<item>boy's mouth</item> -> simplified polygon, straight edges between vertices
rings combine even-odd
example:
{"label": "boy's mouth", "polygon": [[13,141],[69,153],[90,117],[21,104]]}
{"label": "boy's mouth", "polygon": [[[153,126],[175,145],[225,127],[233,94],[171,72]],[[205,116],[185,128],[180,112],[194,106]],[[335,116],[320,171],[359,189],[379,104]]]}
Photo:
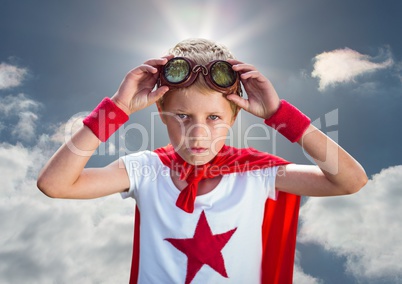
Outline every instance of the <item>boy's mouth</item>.
{"label": "boy's mouth", "polygon": [[208,148],[198,147],[190,147],[189,150],[192,154],[202,154],[206,152],[207,150],[208,152]]}

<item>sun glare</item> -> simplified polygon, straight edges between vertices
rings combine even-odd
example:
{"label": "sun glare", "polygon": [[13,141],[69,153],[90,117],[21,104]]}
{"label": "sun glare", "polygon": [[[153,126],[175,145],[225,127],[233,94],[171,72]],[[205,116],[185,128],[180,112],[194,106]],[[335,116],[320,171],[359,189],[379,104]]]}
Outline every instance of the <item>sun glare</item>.
{"label": "sun glare", "polygon": [[158,36],[152,39],[152,42],[137,44],[134,48],[143,54],[153,57],[157,54],[165,54],[167,49],[183,39],[192,38],[203,38],[215,40],[228,46],[231,50],[240,48],[244,45],[248,45],[255,38],[265,32],[269,27],[267,15],[255,16],[245,22],[240,16],[242,7],[238,6],[231,6],[230,3],[215,2],[212,0],[206,1],[188,2],[184,1],[181,5],[175,5],[174,7],[164,0],[151,0],[158,19],[154,25],[158,26],[157,30],[164,30]]}
{"label": "sun glare", "polygon": [[212,0],[195,3],[193,2],[185,2],[180,6],[173,7],[167,1],[161,0],[152,0],[154,6],[162,16],[163,20],[166,21],[167,30],[171,32],[176,39],[180,40],[188,38],[200,37],[207,38],[214,38],[217,36],[214,32],[218,27],[218,21],[219,17],[218,12],[221,7],[217,3]]}

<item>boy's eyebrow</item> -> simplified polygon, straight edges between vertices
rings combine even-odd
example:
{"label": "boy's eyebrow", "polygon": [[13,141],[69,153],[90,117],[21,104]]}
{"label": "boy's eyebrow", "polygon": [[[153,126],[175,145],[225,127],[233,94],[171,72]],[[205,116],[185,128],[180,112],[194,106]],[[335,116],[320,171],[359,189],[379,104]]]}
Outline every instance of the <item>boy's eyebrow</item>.
{"label": "boy's eyebrow", "polygon": [[[178,109],[173,110],[173,112],[184,113],[188,113],[189,111],[185,109],[180,108],[176,108]],[[208,115],[215,114],[223,114],[226,112],[222,111],[217,111],[211,110],[213,111],[208,111],[207,113]]]}
{"label": "boy's eyebrow", "polygon": [[225,112],[223,111],[210,111],[212,112],[208,112],[208,114],[225,114]]}
{"label": "boy's eyebrow", "polygon": [[187,111],[187,110],[180,108],[176,108],[178,109],[174,109],[174,112],[181,112],[186,113]]}

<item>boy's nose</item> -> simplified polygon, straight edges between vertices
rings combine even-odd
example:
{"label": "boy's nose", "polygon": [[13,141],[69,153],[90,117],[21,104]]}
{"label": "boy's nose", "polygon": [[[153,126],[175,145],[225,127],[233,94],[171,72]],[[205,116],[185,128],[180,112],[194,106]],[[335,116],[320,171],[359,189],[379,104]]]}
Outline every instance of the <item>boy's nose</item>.
{"label": "boy's nose", "polygon": [[207,125],[200,123],[194,123],[196,124],[192,124],[187,130],[187,132],[188,132],[186,136],[191,139],[196,139],[207,140],[211,135],[209,128],[208,129]]}

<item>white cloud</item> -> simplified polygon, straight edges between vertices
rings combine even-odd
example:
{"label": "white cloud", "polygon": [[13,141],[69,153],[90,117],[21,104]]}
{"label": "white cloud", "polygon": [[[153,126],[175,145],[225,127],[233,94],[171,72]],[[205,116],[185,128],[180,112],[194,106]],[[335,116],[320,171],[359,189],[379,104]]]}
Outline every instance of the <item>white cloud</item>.
{"label": "white cloud", "polygon": [[0,90],[19,86],[27,73],[28,72],[26,68],[20,68],[16,66],[10,65],[6,63],[0,63]]}
{"label": "white cloud", "polygon": [[18,122],[12,131],[12,134],[18,139],[20,139],[24,141],[29,141],[35,137],[35,133],[36,123],[38,116],[32,112],[28,111],[26,112],[22,112],[18,114],[19,118]]}
{"label": "white cloud", "polygon": [[57,142],[61,144],[67,142],[67,141],[75,132],[79,130],[83,123],[83,119],[90,113],[86,112],[80,112],[70,117],[70,118],[67,122],[60,124],[54,132],[51,137],[52,141]]}
{"label": "white cloud", "polygon": [[[0,111],[3,120],[17,118],[17,123],[9,125],[12,136],[18,139],[24,141],[31,141],[35,136],[36,126],[36,122],[38,119],[38,115],[36,114],[42,106],[39,102],[29,99],[26,95],[22,94],[16,95],[9,95],[5,97],[0,98]],[[3,123],[0,130],[7,128]]]}
{"label": "white cloud", "polygon": [[2,177],[2,188],[0,192],[0,197],[10,197],[13,191],[10,189],[16,189],[24,178],[31,163],[26,161],[26,157],[29,156],[29,151],[20,144],[15,145],[11,145],[3,142],[0,146],[0,169]]}
{"label": "white cloud", "polygon": [[326,198],[310,198],[300,210],[301,225],[298,240],[303,243],[311,242],[318,243],[328,250],[347,259],[346,268],[348,272],[368,283],[380,278],[386,278],[402,281],[402,244],[401,240],[402,232],[402,206],[402,191],[401,187],[402,181],[402,165],[385,169],[375,175],[361,191],[354,195],[350,196]]}
{"label": "white cloud", "polygon": [[[39,170],[45,162],[60,144],[56,138],[64,135],[64,127],[58,129],[54,126],[55,132],[39,135],[34,130],[31,134],[38,138],[33,146],[27,147],[20,143],[13,144],[7,143],[0,143],[0,171],[2,177],[0,195],[0,283],[20,283],[128,283],[131,261],[131,252],[133,233],[133,222],[134,202],[130,200],[122,201],[119,195],[87,201],[50,199],[41,193],[36,187],[36,178]],[[22,109],[33,110],[32,106],[38,106],[38,102],[21,97]],[[7,109],[10,116],[17,107],[16,105]],[[12,106],[16,100],[6,98]],[[5,111],[5,106],[0,103],[0,107]],[[37,115],[36,111],[31,111],[31,115]]]}
{"label": "white cloud", "polygon": [[22,94],[14,95],[10,95],[3,97],[0,98],[0,110],[3,116],[8,116],[17,114],[20,112],[28,111],[31,110],[36,111],[42,104],[34,100],[30,99],[24,94],[20,93]]}
{"label": "white cloud", "polygon": [[380,55],[386,57],[384,61],[379,63],[373,62],[375,59],[367,55],[362,54],[349,48],[344,48],[322,53],[318,55],[314,58],[315,61],[312,76],[319,79],[319,90],[323,91],[329,86],[344,83],[352,82],[357,76],[382,69],[391,67],[394,63],[389,52],[386,51],[384,55]]}

